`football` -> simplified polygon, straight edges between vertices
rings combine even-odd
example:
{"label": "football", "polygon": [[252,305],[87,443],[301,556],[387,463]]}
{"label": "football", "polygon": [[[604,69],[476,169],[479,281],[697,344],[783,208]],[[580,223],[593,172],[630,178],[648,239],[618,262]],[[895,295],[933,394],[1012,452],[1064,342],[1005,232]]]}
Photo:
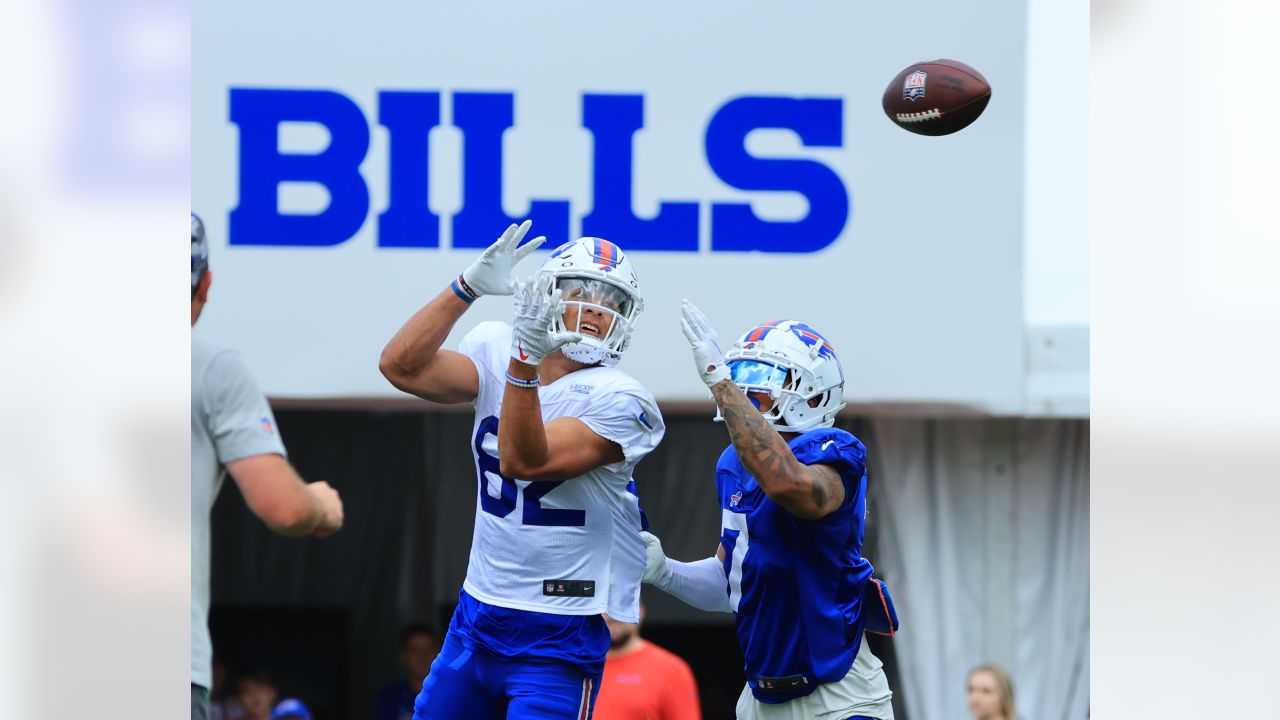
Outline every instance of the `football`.
{"label": "football", "polygon": [[882,102],[885,113],[898,126],[917,134],[936,136],[954,133],[968,126],[982,114],[991,97],[991,87],[981,73],[968,65],[954,60],[939,59],[931,61],[915,63],[898,73],[886,88]]}

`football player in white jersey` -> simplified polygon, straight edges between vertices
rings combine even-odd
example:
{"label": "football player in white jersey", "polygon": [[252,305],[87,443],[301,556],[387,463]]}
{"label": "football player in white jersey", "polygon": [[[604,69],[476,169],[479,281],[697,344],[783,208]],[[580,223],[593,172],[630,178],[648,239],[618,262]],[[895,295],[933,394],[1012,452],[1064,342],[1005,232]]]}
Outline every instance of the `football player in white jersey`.
{"label": "football player in white jersey", "polygon": [[[529,281],[515,281],[512,267],[544,242],[541,237],[519,246],[531,222],[512,226],[446,289],[410,318],[384,349],[379,370],[399,389],[438,403],[474,403],[475,421],[471,447],[477,470],[477,511],[467,575],[445,641],[415,704],[415,718],[590,718],[610,640],[602,612],[627,622],[638,622],[639,585],[647,562],[631,469],[661,441],[665,426],[650,392],[615,366],[625,352],[643,303],[635,270],[620,249],[605,239],[582,238],[557,248]],[[514,322],[482,322],[463,338],[457,352],[440,349],[454,325],[477,298],[487,295],[515,295]]]}

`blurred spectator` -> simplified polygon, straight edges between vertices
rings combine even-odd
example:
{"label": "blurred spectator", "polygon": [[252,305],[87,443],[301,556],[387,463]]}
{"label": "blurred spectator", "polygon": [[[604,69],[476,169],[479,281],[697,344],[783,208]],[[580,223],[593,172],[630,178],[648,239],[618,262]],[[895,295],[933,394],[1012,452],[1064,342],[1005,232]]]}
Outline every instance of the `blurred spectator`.
{"label": "blurred spectator", "polygon": [[[697,689],[691,669],[683,659],[641,638],[639,634],[639,624],[621,622],[605,615],[611,638],[611,647],[608,654],[593,717],[598,720],[700,720],[701,716]],[[644,619],[644,609],[641,605],[640,620]]]}
{"label": "blurred spectator", "polygon": [[245,716],[244,711],[235,700],[226,683],[227,669],[221,658],[215,655],[212,661],[212,685],[210,689],[210,699],[209,714],[210,720],[242,720]]}
{"label": "blurred spectator", "polygon": [[279,691],[272,677],[264,672],[258,672],[241,676],[237,681],[235,687],[235,699],[244,711],[244,719],[249,720],[272,720],[272,711],[279,698]]}
{"label": "blurred spectator", "polygon": [[386,686],[377,694],[374,720],[412,720],[414,713],[414,702],[430,670],[430,666],[439,651],[439,642],[434,630],[424,624],[413,624],[402,628],[400,635],[399,660],[403,673],[402,679]]}
{"label": "blurred spectator", "polygon": [[306,705],[296,698],[286,698],[278,703],[270,716],[270,720],[312,720],[312,716]]}
{"label": "blurred spectator", "polygon": [[1013,685],[1010,675],[1002,668],[993,664],[983,664],[970,670],[966,684],[969,713],[976,720],[1018,720],[1015,703]]}

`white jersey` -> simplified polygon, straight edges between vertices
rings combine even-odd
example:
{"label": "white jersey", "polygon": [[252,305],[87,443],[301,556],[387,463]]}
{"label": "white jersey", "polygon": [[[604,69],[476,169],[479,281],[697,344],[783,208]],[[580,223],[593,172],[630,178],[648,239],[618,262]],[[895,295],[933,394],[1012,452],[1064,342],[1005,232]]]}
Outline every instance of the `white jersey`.
{"label": "white jersey", "polygon": [[471,446],[476,463],[479,486],[474,532],[464,590],[480,601],[502,607],[566,615],[606,614],[625,622],[639,622],[639,591],[646,560],[637,495],[628,490],[635,465],[660,442],[666,429],[653,397],[640,383],[616,368],[596,366],[576,371],[538,389],[544,423],[563,416],[578,419],[599,435],[620,445],[625,459],[562,482],[511,480],[499,475],[498,425],[510,355],[511,327],[503,323],[485,321],[465,336],[459,349],[476,364],[479,381]]}

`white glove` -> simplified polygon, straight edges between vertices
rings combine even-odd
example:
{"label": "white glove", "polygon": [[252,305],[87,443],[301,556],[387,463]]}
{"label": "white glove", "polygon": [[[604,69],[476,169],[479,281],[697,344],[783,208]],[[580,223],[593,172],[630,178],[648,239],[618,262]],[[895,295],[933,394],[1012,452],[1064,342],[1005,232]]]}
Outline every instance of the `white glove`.
{"label": "white glove", "polygon": [[660,539],[651,533],[643,531],[640,534],[645,544],[646,556],[646,566],[642,582],[648,584],[655,584],[661,581],[667,572],[667,559],[664,553]]}
{"label": "white glove", "polygon": [[717,334],[707,318],[687,300],[682,300],[682,329],[692,348],[696,366],[704,383],[710,387],[730,377],[719,342]]}
{"label": "white glove", "polygon": [[512,357],[528,365],[539,365],[546,355],[568,343],[581,341],[582,335],[574,332],[556,332],[552,329],[556,315],[563,312],[563,306],[560,300],[562,291],[553,288],[554,278],[547,274],[540,274],[529,280],[515,282],[514,290],[515,311],[511,353]]}
{"label": "white glove", "polygon": [[463,290],[474,297],[486,295],[511,295],[513,291],[513,269],[518,262],[545,242],[545,236],[540,236],[521,247],[517,247],[531,226],[531,220],[526,220],[518,226],[513,224],[490,246],[483,252],[479,258],[460,275],[463,285]]}

